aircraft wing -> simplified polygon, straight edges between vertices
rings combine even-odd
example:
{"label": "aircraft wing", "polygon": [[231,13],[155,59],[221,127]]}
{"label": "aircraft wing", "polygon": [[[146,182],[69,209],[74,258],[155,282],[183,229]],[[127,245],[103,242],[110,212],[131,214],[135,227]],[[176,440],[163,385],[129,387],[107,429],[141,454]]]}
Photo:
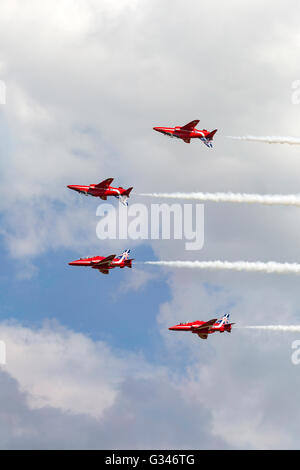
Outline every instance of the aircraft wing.
{"label": "aircraft wing", "polygon": [[201,120],[194,120],[189,123],[185,125],[180,128],[182,130],[193,130],[197,125],[200,121]]}
{"label": "aircraft wing", "polygon": [[97,188],[107,188],[111,184],[114,179],[115,178],[109,178],[105,180],[94,186]]}
{"label": "aircraft wing", "polygon": [[207,339],[208,335],[203,333],[201,334],[202,333],[197,333],[199,337],[199,338],[203,339]]}
{"label": "aircraft wing", "polygon": [[105,274],[108,275],[109,274],[109,270],[107,269],[98,269],[99,273]]}
{"label": "aircraft wing", "polygon": [[184,139],[184,143],[185,142],[189,144],[190,143],[190,139],[188,138],[189,139]]}
{"label": "aircraft wing", "polygon": [[75,191],[79,193],[86,194],[87,194],[88,190],[76,189],[74,188]]}
{"label": "aircraft wing", "polygon": [[114,254],[105,258],[94,264],[93,263],[93,267],[102,270],[102,269],[105,270],[109,265],[110,267],[112,260],[117,256]]}
{"label": "aircraft wing", "polygon": [[198,327],[195,328],[195,330],[200,332],[202,330],[206,330],[210,328],[217,320],[217,317],[216,319],[212,319],[204,323]]}

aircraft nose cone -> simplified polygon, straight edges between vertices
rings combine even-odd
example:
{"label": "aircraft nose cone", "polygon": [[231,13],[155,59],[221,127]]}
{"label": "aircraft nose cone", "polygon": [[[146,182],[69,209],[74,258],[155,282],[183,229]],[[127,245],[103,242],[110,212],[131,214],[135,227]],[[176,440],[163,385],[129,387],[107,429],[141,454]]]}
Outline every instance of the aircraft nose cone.
{"label": "aircraft nose cone", "polygon": [[154,130],[158,132],[161,132],[162,130],[162,128],[158,127],[153,127],[153,131]]}
{"label": "aircraft nose cone", "polygon": [[76,266],[78,264],[78,260],[77,260],[67,263],[72,266]]}

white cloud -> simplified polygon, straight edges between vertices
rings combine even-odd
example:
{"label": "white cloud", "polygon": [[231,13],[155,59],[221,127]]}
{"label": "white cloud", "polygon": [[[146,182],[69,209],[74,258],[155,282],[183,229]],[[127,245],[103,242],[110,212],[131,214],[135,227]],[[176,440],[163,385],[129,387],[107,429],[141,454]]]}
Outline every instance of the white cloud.
{"label": "white cloud", "polygon": [[156,275],[140,269],[135,268],[127,275],[125,280],[122,281],[119,288],[119,292],[123,292],[134,291],[140,290],[146,286],[148,282],[157,279]]}
{"label": "white cloud", "polygon": [[[84,335],[73,332],[53,323],[34,330],[15,323],[1,323],[0,330],[1,339],[5,341],[7,350],[7,364],[0,369],[0,416],[6,418],[0,420],[0,434],[1,448],[165,448],[190,448],[191,442],[204,448],[211,448],[225,445],[223,441],[210,434],[210,412],[198,403],[196,417],[193,404],[184,401],[185,392],[179,387],[180,378],[163,367],[146,362],[141,354],[133,354],[124,350],[113,350],[102,341],[95,342]],[[187,434],[183,421],[187,416],[189,420],[188,429],[193,428],[192,435]]]}
{"label": "white cloud", "polygon": [[52,325],[45,326],[41,329],[33,330],[17,324],[2,324],[0,329],[1,339],[5,342],[7,350],[7,364],[4,369],[18,381],[22,390],[26,392],[30,398],[30,405],[34,408],[50,406],[74,413],[81,414],[87,414],[97,417],[102,416],[104,411],[115,403],[122,382],[131,375],[136,379],[147,378],[161,373],[159,368],[155,370],[140,357],[129,353],[125,357],[120,353],[114,353],[105,342],[94,342],[82,334],[73,332],[58,326]]}

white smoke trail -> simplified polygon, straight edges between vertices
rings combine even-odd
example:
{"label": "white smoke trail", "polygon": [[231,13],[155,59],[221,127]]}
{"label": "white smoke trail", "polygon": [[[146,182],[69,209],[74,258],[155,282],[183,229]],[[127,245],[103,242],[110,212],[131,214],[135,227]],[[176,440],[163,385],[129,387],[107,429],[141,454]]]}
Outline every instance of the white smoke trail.
{"label": "white smoke trail", "polygon": [[250,136],[226,136],[231,139],[248,141],[261,142],[273,144],[285,144],[296,145],[300,145],[300,139],[298,138],[289,137],[273,136],[252,136],[248,135]]}
{"label": "white smoke trail", "polygon": [[141,193],[140,196],[144,196],[158,198],[180,199],[193,200],[216,202],[246,203],[251,204],[279,205],[294,206],[300,206],[300,194],[292,195],[265,195],[241,193],[204,193],[200,192],[186,193],[179,193]]}
{"label": "white smoke trail", "polygon": [[294,332],[300,332],[300,325],[263,325],[259,326],[238,326],[234,328],[238,328],[249,329],[268,330],[275,331]]}
{"label": "white smoke trail", "polygon": [[235,261],[237,262],[222,261],[216,260],[218,261],[146,261],[145,264],[155,265],[169,267],[195,269],[207,270],[230,270],[234,271],[257,272],[267,273],[288,274],[300,274],[300,264],[296,263],[261,262]]}

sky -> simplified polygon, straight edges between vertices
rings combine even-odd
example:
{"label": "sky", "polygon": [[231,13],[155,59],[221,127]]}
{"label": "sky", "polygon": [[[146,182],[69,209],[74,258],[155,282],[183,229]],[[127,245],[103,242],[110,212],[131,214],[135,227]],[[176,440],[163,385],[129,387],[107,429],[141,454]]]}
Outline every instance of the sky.
{"label": "sky", "polygon": [[[292,342],[299,339],[299,333],[250,330],[235,327],[230,335],[213,334],[204,342],[195,335],[171,332],[168,327],[180,322],[211,319],[229,312],[236,325],[299,325],[299,276],[256,273],[179,270],[143,264],[150,260],[206,260],[299,262],[300,208],[292,207],[204,203],[204,246],[199,250],[186,250],[185,240],[99,240],[96,235],[98,201],[67,190],[66,185],[97,183],[111,176],[121,186],[134,187],[128,204],[153,202],[138,193],[165,192],[230,192],[268,194],[299,194],[300,147],[233,140],[226,136],[286,136],[299,138],[298,118],[300,109],[293,99],[293,85],[299,78],[299,3],[263,0],[218,2],[180,1],[151,0],[50,0],[39,1],[2,0],[0,10],[0,79],[6,86],[5,103],[0,104],[0,293],[0,340],[6,343],[6,364],[0,366],[0,449],[295,449],[299,447],[300,413],[298,402],[300,367],[292,362]],[[91,269],[71,267],[67,263],[82,256],[117,254],[130,247],[134,269],[115,270],[105,277]],[[200,118],[199,129],[218,129],[212,151],[196,140],[189,145],[153,132],[152,127],[182,125]]]}

